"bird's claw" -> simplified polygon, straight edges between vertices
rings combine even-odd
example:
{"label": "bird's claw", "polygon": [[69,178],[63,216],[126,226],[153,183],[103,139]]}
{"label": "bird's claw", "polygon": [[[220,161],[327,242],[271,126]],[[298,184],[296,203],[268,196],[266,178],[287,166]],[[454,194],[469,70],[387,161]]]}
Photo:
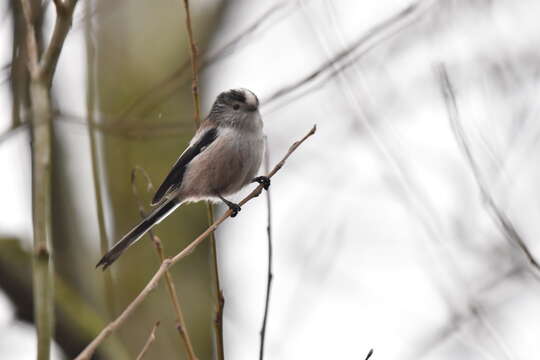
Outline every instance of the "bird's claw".
{"label": "bird's claw", "polygon": [[232,217],[236,217],[239,211],[240,213],[241,209],[240,205],[233,203],[229,203],[231,204],[226,204],[228,205],[230,210],[232,211],[231,216]]}
{"label": "bird's claw", "polygon": [[241,210],[241,209],[240,205],[237,204],[226,199],[220,195],[218,195],[221,200],[226,204],[231,211],[231,217],[235,217]]}
{"label": "bird's claw", "polygon": [[258,176],[253,179],[252,182],[256,182],[263,186],[264,190],[268,190],[271,184],[271,181],[269,177],[265,176]]}

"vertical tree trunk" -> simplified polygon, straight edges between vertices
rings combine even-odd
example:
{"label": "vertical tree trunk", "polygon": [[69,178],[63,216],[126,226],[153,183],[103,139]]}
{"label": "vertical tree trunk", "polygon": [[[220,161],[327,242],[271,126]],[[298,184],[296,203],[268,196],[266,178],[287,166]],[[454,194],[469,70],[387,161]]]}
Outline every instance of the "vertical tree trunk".
{"label": "vertical tree trunk", "polygon": [[32,104],[32,163],[33,197],[34,246],[33,251],[33,282],[35,317],[38,339],[38,360],[48,360],[50,355],[50,348],[54,319],[53,302],[54,290],[52,277],[53,269],[53,264],[51,260],[52,250],[50,237],[51,231],[51,123],[52,115],[48,83],[42,78],[33,77],[31,81],[30,93]]}

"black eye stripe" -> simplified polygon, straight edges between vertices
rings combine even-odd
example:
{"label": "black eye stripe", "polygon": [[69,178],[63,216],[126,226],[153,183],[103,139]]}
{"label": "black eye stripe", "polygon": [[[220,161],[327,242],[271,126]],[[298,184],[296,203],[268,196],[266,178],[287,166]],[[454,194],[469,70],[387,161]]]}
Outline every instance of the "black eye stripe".
{"label": "black eye stripe", "polygon": [[240,105],[238,104],[234,104],[233,107],[234,110],[238,110],[240,107]]}

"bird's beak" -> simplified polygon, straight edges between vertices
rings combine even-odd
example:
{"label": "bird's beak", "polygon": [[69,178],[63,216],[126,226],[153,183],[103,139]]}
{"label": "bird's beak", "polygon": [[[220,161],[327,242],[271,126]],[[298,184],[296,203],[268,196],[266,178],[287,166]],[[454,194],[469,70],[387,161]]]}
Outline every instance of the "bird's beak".
{"label": "bird's beak", "polygon": [[250,105],[246,106],[246,109],[251,112],[257,111],[258,109],[258,107],[254,105]]}

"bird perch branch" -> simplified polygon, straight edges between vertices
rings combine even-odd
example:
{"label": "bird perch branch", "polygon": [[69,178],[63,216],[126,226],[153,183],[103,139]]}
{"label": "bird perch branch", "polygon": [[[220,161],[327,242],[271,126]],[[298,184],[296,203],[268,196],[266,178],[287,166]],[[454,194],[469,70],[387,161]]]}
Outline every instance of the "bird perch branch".
{"label": "bird perch branch", "polygon": [[[232,214],[232,210],[229,209],[209,227],[186,247],[171,259],[165,259],[162,263],[158,270],[139,294],[114,321],[110,322],[90,344],[77,356],[75,360],[89,360],[99,346],[106,338],[120,327],[141,304],[146,298],[157,286],[160,280],[169,268],[191,253],[222,223]],[[304,141],[315,133],[317,127],[313,126],[313,128],[301,139],[293,144],[282,159],[267,175],[271,179],[284,165],[286,161],[290,156]],[[238,204],[242,206],[254,198],[260,195],[263,189],[263,185],[259,185],[243,199]]]}
{"label": "bird perch branch", "polygon": [[[168,292],[176,318],[176,327],[185,347],[187,355],[190,360],[195,360],[197,359],[185,321],[171,273],[168,270],[165,274],[165,280]],[[146,215],[142,201],[138,193],[135,181],[137,171],[140,171],[143,175],[146,181],[148,191],[154,193],[154,186],[147,172],[142,168],[138,166],[132,169],[131,178],[132,192],[137,201],[141,218],[144,219]],[[165,259],[165,256],[160,238],[151,230],[149,230],[148,235],[150,239],[153,243],[159,258],[162,263]]]}

